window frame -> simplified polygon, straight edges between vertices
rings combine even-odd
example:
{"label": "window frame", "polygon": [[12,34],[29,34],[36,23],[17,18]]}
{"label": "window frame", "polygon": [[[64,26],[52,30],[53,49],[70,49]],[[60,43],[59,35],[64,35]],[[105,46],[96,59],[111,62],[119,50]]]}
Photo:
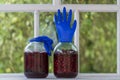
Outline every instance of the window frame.
{"label": "window frame", "polygon": [[[74,17],[77,21],[78,22],[80,21],[79,16],[80,16],[79,13],[82,12],[116,12],[117,14],[117,35],[116,33],[117,37],[117,60],[116,58],[117,62],[117,73],[79,73],[77,77],[77,78],[84,79],[105,79],[103,80],[107,79],[111,80],[112,79],[120,79],[120,35],[119,37],[120,33],[120,0],[117,0],[117,4],[61,4],[61,0],[51,0],[53,1],[52,4],[1,4],[0,7],[0,12],[30,12],[34,13],[34,37],[38,36],[39,34],[39,13],[42,12],[56,12],[58,8],[59,9],[62,9],[65,5],[67,8],[68,9],[72,9],[74,13]],[[79,36],[80,26],[81,25],[77,24],[77,27],[74,38],[74,43],[77,47],[79,52],[79,44],[80,44],[79,40],[80,34]]]}

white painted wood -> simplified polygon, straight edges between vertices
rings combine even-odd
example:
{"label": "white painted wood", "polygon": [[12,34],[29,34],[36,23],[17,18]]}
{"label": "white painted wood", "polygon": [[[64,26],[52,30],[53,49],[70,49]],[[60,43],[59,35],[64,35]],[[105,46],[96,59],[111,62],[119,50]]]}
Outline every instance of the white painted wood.
{"label": "white painted wood", "polygon": [[79,62],[80,58],[79,60],[80,56],[79,45],[79,36],[80,38],[79,33],[80,29],[79,31],[80,26],[79,23],[80,25],[79,20],[79,11],[77,9],[74,13],[74,18],[77,22],[76,29],[74,37],[74,43],[76,46],[78,50],[78,72],[80,68],[80,60]]}
{"label": "white painted wood", "polygon": [[38,11],[34,11],[34,37],[40,36],[39,35],[39,12]]}
{"label": "white painted wood", "polygon": [[55,74],[50,73],[47,78],[36,78],[38,79],[32,78],[26,78],[23,73],[8,73],[6,74],[0,74],[0,80],[120,80],[120,76],[115,74],[98,74],[100,75],[92,74],[80,74],[80,77],[72,78],[61,78],[63,79],[59,78],[57,78],[53,75]]}
{"label": "white painted wood", "polygon": [[120,80],[120,75],[116,74],[112,73],[114,74],[110,73],[105,73],[107,74],[103,73],[97,73],[99,74],[93,73],[84,73],[82,74],[83,73],[79,74],[79,78],[81,79],[94,80]]}
{"label": "white painted wood", "polygon": [[61,5],[63,6],[67,6],[68,9],[78,10],[82,12],[115,12],[119,10],[119,6],[118,5],[110,4],[107,5],[103,4],[69,4],[71,5],[67,4],[69,5],[65,4],[67,5]]}
{"label": "white painted wood", "polygon": [[[61,80],[60,78],[56,78],[53,74],[50,73],[47,78],[36,78],[38,79],[34,78],[26,78],[23,73],[14,73],[10,74],[0,74],[0,80],[41,80],[39,79],[44,80],[57,80],[55,79],[60,80]],[[68,78],[66,79],[62,78],[62,80],[68,80],[69,79],[70,80],[77,79],[79,78]]]}
{"label": "white painted wood", "polygon": [[120,74],[120,11],[118,11],[117,14],[117,73]]}
{"label": "white painted wood", "polygon": [[80,28],[79,30],[80,26],[79,23],[80,25],[79,20],[79,11],[77,9],[74,13],[74,18],[77,22],[76,29],[74,37],[74,42],[78,49],[79,52],[79,32]]}
{"label": "white painted wood", "polygon": [[55,6],[61,5],[61,0],[53,0],[53,5],[57,5]]}
{"label": "white painted wood", "polygon": [[[120,8],[117,13],[117,72],[120,76]],[[117,0],[117,5],[120,5],[120,0]]]}
{"label": "white painted wood", "polygon": [[117,0],[117,5],[120,5],[120,0]]}
{"label": "white painted wood", "polygon": [[120,9],[120,5],[116,5],[108,4],[109,5],[101,4],[86,4],[88,5],[84,4],[71,4],[67,5],[69,4],[63,5],[58,5],[44,4],[10,4],[2,5],[1,3],[0,8],[0,12],[34,12],[35,10],[43,12],[55,12],[59,9],[58,8],[62,9],[65,5],[69,11],[69,9],[72,9],[73,11],[77,10],[82,12],[86,12],[90,11],[95,12],[115,12],[119,10]]}

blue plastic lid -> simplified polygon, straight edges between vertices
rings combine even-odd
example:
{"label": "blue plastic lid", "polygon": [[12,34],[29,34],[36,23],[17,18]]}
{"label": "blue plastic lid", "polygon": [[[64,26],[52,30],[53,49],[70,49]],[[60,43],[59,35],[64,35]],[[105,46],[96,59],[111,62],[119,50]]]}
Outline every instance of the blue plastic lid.
{"label": "blue plastic lid", "polygon": [[48,55],[51,55],[51,50],[53,50],[52,46],[53,42],[53,40],[46,36],[40,36],[33,38],[29,41],[32,42],[43,42],[44,44],[44,46],[46,50]]}

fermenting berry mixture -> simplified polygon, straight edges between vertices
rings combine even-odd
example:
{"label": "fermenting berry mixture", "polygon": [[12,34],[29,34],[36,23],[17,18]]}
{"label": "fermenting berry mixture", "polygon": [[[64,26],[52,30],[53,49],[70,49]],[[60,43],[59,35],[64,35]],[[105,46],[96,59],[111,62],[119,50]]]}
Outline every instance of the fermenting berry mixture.
{"label": "fermenting berry mixture", "polygon": [[78,72],[78,55],[76,51],[72,50],[62,50],[62,54],[61,52],[55,52],[54,57],[54,73],[56,76],[57,77],[76,77]]}
{"label": "fermenting berry mixture", "polygon": [[48,56],[46,52],[40,52],[42,53],[38,52],[34,52],[30,53],[29,52],[25,52],[24,59],[25,59],[24,62],[25,60],[24,65],[25,69],[24,67],[25,71],[25,75],[30,78],[43,78],[47,76],[48,74]]}

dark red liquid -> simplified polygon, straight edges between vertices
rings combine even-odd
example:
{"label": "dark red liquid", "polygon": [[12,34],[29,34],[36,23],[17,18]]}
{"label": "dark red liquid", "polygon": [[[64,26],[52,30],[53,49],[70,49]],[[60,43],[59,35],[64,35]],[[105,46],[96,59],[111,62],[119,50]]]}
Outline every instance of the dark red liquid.
{"label": "dark red liquid", "polygon": [[73,78],[77,76],[78,72],[78,55],[76,51],[70,50],[62,50],[62,53],[58,52],[55,52],[54,57],[54,73],[56,77],[61,78]]}
{"label": "dark red liquid", "polygon": [[47,77],[48,73],[48,56],[46,52],[41,52],[43,53],[37,52],[25,52],[24,55],[24,70],[25,72],[24,73],[26,77],[31,78],[43,78]]}

